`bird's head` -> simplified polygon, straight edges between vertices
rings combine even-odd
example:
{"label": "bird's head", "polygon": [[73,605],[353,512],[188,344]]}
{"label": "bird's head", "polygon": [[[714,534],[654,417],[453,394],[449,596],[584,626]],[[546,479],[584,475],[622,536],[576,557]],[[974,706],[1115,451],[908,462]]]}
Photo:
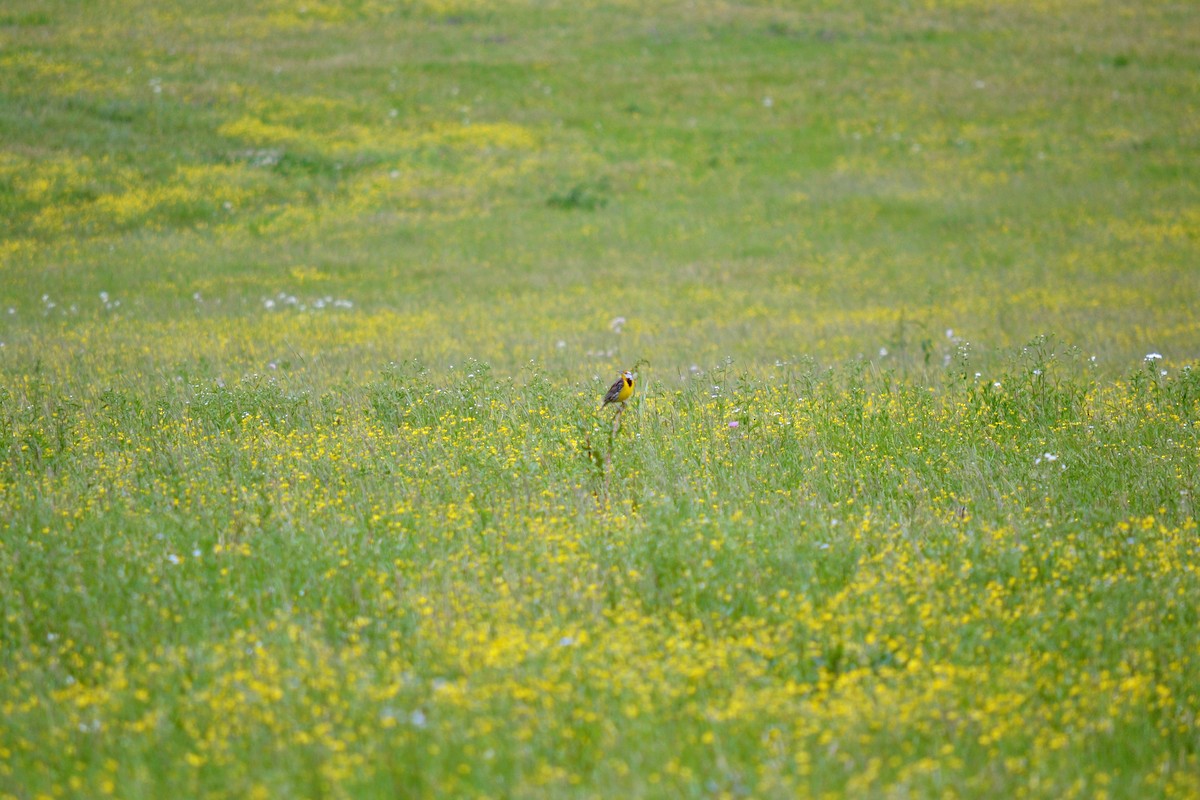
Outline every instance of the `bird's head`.
{"label": "bird's head", "polygon": [[629,370],[625,370],[622,374],[624,378],[631,382],[633,381],[634,377],[633,372]]}

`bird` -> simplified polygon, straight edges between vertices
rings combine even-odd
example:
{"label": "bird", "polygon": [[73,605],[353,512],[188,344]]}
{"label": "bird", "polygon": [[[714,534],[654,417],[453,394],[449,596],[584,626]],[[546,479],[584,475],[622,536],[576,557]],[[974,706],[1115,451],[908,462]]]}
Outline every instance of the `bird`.
{"label": "bird", "polygon": [[611,386],[605,395],[602,408],[611,403],[620,403],[623,405],[632,395],[634,391],[634,380],[632,371],[626,369],[620,376]]}

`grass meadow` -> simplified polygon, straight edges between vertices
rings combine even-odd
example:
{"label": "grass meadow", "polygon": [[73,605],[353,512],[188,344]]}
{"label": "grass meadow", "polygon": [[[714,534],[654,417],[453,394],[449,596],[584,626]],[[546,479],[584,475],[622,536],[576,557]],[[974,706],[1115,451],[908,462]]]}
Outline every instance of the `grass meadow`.
{"label": "grass meadow", "polygon": [[[5,0],[0,30],[0,798],[914,798],[1194,798],[1200,795],[1200,369],[1200,12],[1192,2],[769,2],[234,0]],[[616,422],[599,398],[623,368],[637,367],[637,391]]]}

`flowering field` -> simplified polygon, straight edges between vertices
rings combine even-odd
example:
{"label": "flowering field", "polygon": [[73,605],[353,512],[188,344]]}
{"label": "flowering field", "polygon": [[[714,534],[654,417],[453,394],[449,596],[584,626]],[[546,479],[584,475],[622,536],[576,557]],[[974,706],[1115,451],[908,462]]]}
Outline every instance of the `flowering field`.
{"label": "flowering field", "polygon": [[[1200,83],[1200,14],[1187,3],[695,3],[282,0],[177,3],[10,0],[0,17],[0,798],[321,797],[802,797],[1193,798],[1200,795],[1200,366]],[[638,389],[625,409],[598,408],[618,370],[634,367]]]}

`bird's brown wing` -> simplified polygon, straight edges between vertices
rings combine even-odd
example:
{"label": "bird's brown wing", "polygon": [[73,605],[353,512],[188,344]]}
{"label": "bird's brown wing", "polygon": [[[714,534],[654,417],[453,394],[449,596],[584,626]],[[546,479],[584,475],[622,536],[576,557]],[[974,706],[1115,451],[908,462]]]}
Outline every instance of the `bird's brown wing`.
{"label": "bird's brown wing", "polygon": [[618,399],[624,383],[623,378],[617,380],[608,390],[604,398],[604,404],[616,402]]}

